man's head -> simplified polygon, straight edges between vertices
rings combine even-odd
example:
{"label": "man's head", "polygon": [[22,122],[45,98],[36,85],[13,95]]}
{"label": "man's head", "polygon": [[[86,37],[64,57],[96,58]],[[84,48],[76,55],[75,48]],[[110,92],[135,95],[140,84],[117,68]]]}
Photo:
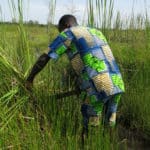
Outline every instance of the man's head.
{"label": "man's head", "polygon": [[78,25],[76,18],[72,15],[65,15],[61,17],[58,24],[58,28],[59,32],[63,31],[64,29],[72,27]]}

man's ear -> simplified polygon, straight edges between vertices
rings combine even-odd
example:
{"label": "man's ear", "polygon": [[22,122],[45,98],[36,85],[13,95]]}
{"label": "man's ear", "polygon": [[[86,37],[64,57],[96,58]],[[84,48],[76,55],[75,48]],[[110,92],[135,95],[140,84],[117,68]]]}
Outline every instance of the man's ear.
{"label": "man's ear", "polygon": [[71,26],[68,22],[66,25],[67,28],[70,28]]}

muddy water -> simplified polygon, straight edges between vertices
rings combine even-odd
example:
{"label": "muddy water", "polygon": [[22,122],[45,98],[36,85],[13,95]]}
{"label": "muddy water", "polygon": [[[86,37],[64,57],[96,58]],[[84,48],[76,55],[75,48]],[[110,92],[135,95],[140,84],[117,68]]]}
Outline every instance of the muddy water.
{"label": "muddy water", "polygon": [[120,150],[150,150],[150,141],[149,141],[145,138],[141,136],[141,135],[136,132],[130,131],[120,126],[119,125],[118,130],[119,140],[120,138],[119,146]]}

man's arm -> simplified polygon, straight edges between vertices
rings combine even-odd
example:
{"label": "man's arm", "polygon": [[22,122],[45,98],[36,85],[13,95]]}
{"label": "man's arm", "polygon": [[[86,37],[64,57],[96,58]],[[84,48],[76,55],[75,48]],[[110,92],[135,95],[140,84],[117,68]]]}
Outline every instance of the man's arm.
{"label": "man's arm", "polygon": [[34,78],[45,66],[50,59],[50,57],[45,53],[41,55],[36,62],[33,67],[28,77],[27,78],[27,82],[32,83],[34,79]]}

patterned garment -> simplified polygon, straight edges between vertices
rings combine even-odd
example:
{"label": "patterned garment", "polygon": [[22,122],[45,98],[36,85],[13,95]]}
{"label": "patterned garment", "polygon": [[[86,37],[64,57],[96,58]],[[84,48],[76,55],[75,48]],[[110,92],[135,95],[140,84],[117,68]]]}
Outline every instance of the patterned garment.
{"label": "patterned garment", "polygon": [[80,26],[76,26],[65,30],[59,34],[55,40],[49,46],[50,50],[48,54],[50,58],[57,59],[66,52],[71,63],[73,68],[78,76],[79,80],[80,89],[82,90],[81,98],[88,100],[88,102],[82,103],[81,110],[83,118],[83,125],[86,130],[88,129],[88,124],[90,123],[95,126],[99,124],[98,119],[101,115],[103,110],[103,107],[107,107],[104,121],[105,120],[106,124],[110,122],[114,124],[116,120],[114,119],[113,114],[116,114],[117,108],[121,95],[124,91],[124,84],[118,67],[110,48],[107,43],[106,39],[100,31],[93,28],[89,28]]}
{"label": "patterned garment", "polygon": [[[74,70],[78,76],[79,78],[79,82],[80,88],[82,91],[86,91],[86,92],[90,98],[90,103],[96,108],[97,103],[102,102],[104,103],[110,98],[114,95],[116,95],[124,92],[124,84],[117,64],[114,58],[110,48],[104,36],[100,31],[93,28],[84,27],[80,26],[76,26],[65,30],[59,34],[55,40],[49,46],[50,50],[48,54],[50,58],[57,59],[63,54],[66,52]],[[97,114],[100,110],[97,110]]]}

